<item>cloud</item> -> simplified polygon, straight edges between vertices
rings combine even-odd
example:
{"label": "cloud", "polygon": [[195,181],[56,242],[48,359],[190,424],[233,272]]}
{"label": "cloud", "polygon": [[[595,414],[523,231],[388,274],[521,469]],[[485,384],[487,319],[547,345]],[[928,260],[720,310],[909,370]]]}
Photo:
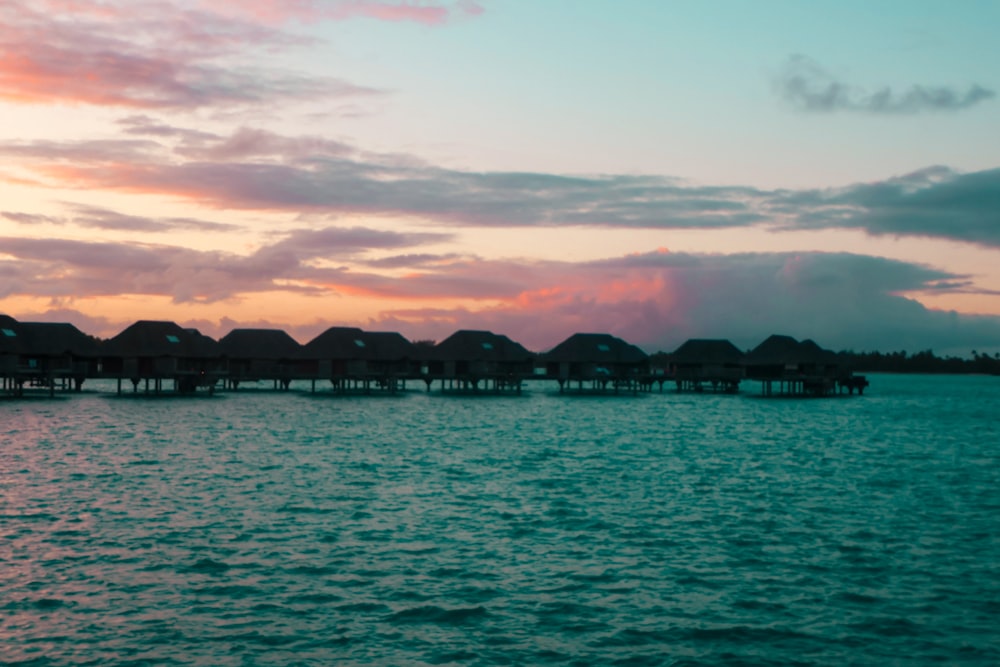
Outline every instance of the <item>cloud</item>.
{"label": "cloud", "polygon": [[[658,251],[585,262],[488,260],[417,254],[418,261],[404,276],[312,264],[320,256],[329,259],[433,240],[351,228],[326,230],[316,235],[302,229],[250,255],[190,250],[176,247],[37,239],[0,238],[7,259],[0,257],[5,295],[47,296],[62,308],[85,296],[120,295],[125,284],[131,293],[168,297],[178,303],[217,303],[222,317],[226,303],[254,294],[296,292],[307,295],[362,299],[368,302],[411,300],[413,307],[388,309],[367,321],[338,323],[399,331],[411,339],[441,339],[458,328],[484,328],[504,333],[537,350],[548,349],[576,331],[608,331],[652,351],[673,349],[691,337],[724,337],[747,349],[775,332],[811,339],[833,349],[966,351],[992,348],[1000,338],[1000,317],[968,316],[930,310],[904,295],[923,291],[962,292],[969,289],[968,277],[913,263],[846,253],[751,253],[735,255],[700,255]],[[319,321],[299,330],[299,334],[324,328]]]}
{"label": "cloud", "polygon": [[227,0],[202,0],[200,4],[219,12],[265,20],[271,23],[279,23],[295,20],[310,22],[324,20],[344,20],[361,18],[392,22],[409,22],[431,26],[442,25],[457,17],[476,17],[484,12],[482,5],[472,0],[461,0],[449,3],[445,2],[401,0],[396,1],[382,0],[255,0],[251,2],[232,3]]}
{"label": "cloud", "polygon": [[313,136],[292,137],[242,126],[226,136],[171,126],[145,116],[133,116],[120,121],[134,139],[75,141],[0,142],[0,155],[14,158],[20,169],[44,180],[52,187],[154,194],[179,198],[221,209],[278,211],[342,216],[377,214],[465,227],[547,227],[576,226],[659,229],[713,229],[767,226],[780,230],[859,229],[874,234],[940,238],[1000,248],[1000,168],[963,174],[937,165],[905,175],[836,189],[770,190],[733,186],[700,186],[665,177],[636,175],[575,176],[524,172],[475,172],[444,169],[405,155],[366,153],[346,143]]}
{"label": "cloud", "polygon": [[786,62],[776,82],[777,88],[784,100],[801,111],[812,112],[831,112],[844,111],[877,114],[913,114],[923,112],[961,111],[996,97],[995,91],[975,83],[964,89],[951,86],[912,85],[901,91],[895,91],[891,86],[884,86],[872,92],[846,82],[841,81],[815,61],[803,55],[793,55]]}
{"label": "cloud", "polygon": [[990,247],[1000,247],[1000,168],[964,174],[942,167],[932,167],[880,182],[860,184],[833,190],[814,190],[785,194],[779,206],[794,214],[789,223],[792,228],[855,228],[876,235],[919,236],[954,240]]}
{"label": "cloud", "polygon": [[48,178],[53,186],[157,194],[183,198],[219,208],[319,212],[333,214],[384,214],[433,220],[440,223],[470,226],[543,226],[576,225],[643,228],[716,228],[742,226],[766,221],[765,213],[756,206],[763,194],[746,187],[692,187],[671,179],[653,176],[569,176],[540,173],[468,172],[438,168],[405,155],[364,153],[346,144],[313,137],[284,137],[271,132],[242,128],[227,136],[187,132],[140,116],[124,120],[130,132],[144,138],[130,140],[66,142],[9,142],[0,144],[0,154],[20,158],[20,166]]}
{"label": "cloud", "polygon": [[70,215],[62,217],[21,212],[0,212],[1,217],[23,225],[49,224],[62,226],[71,223],[81,227],[98,229],[154,233],[187,230],[207,232],[229,232],[239,230],[239,225],[213,222],[189,218],[157,218],[129,215],[104,208],[70,203],[64,205],[70,211]]}
{"label": "cloud", "polygon": [[[334,294],[339,286],[351,290],[365,289],[366,274],[352,275],[344,269],[318,268],[310,264],[314,260],[344,260],[374,250],[409,248],[444,239],[447,235],[389,232],[356,227],[347,229],[295,230],[273,244],[246,255],[216,251],[204,251],[159,244],[0,237],[0,253],[11,258],[6,265],[11,274],[20,276],[16,286],[9,287],[4,296],[15,294],[53,298],[81,298],[119,295],[123,293],[169,297],[174,303],[211,303],[239,298],[248,293],[289,291],[316,294]],[[90,212],[106,225],[108,220],[116,220],[120,228],[140,229],[150,221],[93,208]]]}
{"label": "cloud", "polygon": [[289,232],[279,241],[258,251],[257,256],[292,255],[299,260],[308,260],[317,258],[334,259],[345,259],[354,258],[370,250],[409,248],[427,244],[451,240],[451,235],[434,233],[384,231],[355,226],[350,228],[336,227],[329,227],[318,229],[300,229]]}
{"label": "cloud", "polygon": [[31,213],[5,211],[0,213],[0,217],[22,225],[29,225],[46,224],[61,225],[65,224],[66,220],[58,217]]}
{"label": "cloud", "polygon": [[72,219],[75,224],[84,227],[111,230],[119,230],[141,232],[168,232],[186,230],[209,232],[233,232],[241,228],[237,225],[200,220],[191,218],[154,218],[124,214],[105,208],[75,204],[69,205],[75,214]]}
{"label": "cloud", "polygon": [[274,104],[276,100],[312,100],[373,95],[378,91],[331,77],[311,77],[289,72],[231,64],[231,57],[255,53],[261,49],[284,50],[302,41],[272,28],[211,13],[186,10],[183,5],[164,2],[107,3],[98,5],[60,3],[50,0],[38,3],[10,0],[0,8],[0,17],[5,29],[0,32],[0,99],[25,103],[64,103],[156,109],[190,110],[205,107]]}
{"label": "cloud", "polygon": [[961,276],[899,261],[848,254],[802,253],[773,253],[726,256],[652,253],[562,268],[558,282],[535,284],[511,301],[475,310],[467,308],[418,308],[387,311],[365,326],[401,330],[412,338],[442,339],[457,328],[484,328],[507,334],[535,350],[549,349],[575,331],[608,331],[650,350],[672,350],[691,337],[729,338],[742,348],[750,348],[774,332],[814,339],[833,349],[935,350],[967,354],[969,349],[995,347],[1000,333],[1000,317],[966,316],[930,310],[897,292],[949,288],[948,282]]}

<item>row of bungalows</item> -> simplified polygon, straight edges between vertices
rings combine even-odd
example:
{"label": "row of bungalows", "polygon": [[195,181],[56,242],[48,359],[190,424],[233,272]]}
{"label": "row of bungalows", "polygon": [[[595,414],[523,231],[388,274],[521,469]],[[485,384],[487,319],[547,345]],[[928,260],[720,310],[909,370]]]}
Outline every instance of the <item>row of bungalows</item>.
{"label": "row of bungalows", "polygon": [[856,389],[860,395],[869,384],[865,377],[856,375],[842,364],[837,354],[822,348],[812,340],[798,341],[790,336],[772,335],[747,354],[743,362],[748,379],[760,381],[764,396],[783,395],[823,396],[845,390],[852,394]]}
{"label": "row of bungalows", "polygon": [[117,379],[120,394],[123,380],[131,381],[134,391],[138,390],[140,382],[145,382],[145,391],[159,393],[165,389],[165,383],[172,383],[172,390],[181,393],[190,393],[199,388],[206,388],[211,392],[223,375],[217,342],[193,329],[181,327],[173,322],[155,321],[141,321],[132,325],[114,337],[104,342],[100,351],[100,363],[98,377]]}
{"label": "row of bungalows", "polygon": [[287,390],[293,381],[328,383],[336,393],[405,390],[407,380],[423,381],[429,392],[436,381],[444,392],[520,393],[526,380],[554,380],[562,392],[646,391],[672,380],[680,391],[737,391],[742,379],[761,381],[764,395],[825,395],[837,389],[862,392],[868,381],[842,368],[836,355],[810,341],[799,342],[788,336],[772,336],[745,354],[727,340],[691,339],[668,356],[668,368],[652,369],[650,357],[641,349],[617,337],[602,333],[576,333],[547,352],[536,354],[504,335],[482,330],[459,330],[440,342],[414,344],[396,332],[370,332],[354,327],[330,327],[303,346],[284,331],[273,329],[235,329],[218,341],[172,322],[142,320],[107,341],[99,341],[68,324],[20,322],[0,314],[0,375],[6,395],[22,395],[25,386],[46,388],[53,393],[58,386],[79,390],[87,378],[114,379],[121,394],[123,383],[131,383],[132,391],[191,393],[204,388],[210,393],[219,385],[235,391],[241,384],[272,382],[275,389]]}
{"label": "row of bungalows", "polygon": [[670,355],[670,372],[676,383],[678,390],[699,392],[707,390],[735,393],[743,379],[761,382],[762,395],[821,396],[843,391],[863,393],[868,384],[866,377],[856,375],[842,364],[837,353],[822,348],[812,340],[799,341],[787,335],[772,335],[747,353],[742,352],[728,340],[708,339],[693,339],[686,342]]}
{"label": "row of bungalows", "polygon": [[161,392],[164,381],[173,380],[173,390],[188,394],[204,387],[210,392],[219,384],[234,390],[244,383],[272,382],[274,387],[287,390],[293,380],[309,380],[315,392],[317,381],[329,381],[337,392],[360,389],[368,393],[374,386],[394,392],[413,371],[416,355],[414,346],[399,334],[391,332],[368,332],[349,327],[332,327],[302,346],[284,331],[275,329],[235,329],[217,342],[193,329],[184,329],[171,322],[139,321],[105,343],[100,377],[117,378],[120,394],[122,380],[130,380],[136,392],[140,382],[145,381],[146,391]]}

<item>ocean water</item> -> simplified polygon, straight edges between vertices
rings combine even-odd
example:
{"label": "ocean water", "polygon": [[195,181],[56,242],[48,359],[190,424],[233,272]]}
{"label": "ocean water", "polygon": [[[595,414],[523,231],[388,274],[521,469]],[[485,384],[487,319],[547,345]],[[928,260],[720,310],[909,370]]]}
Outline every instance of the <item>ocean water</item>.
{"label": "ocean water", "polygon": [[1000,665],[1000,377],[877,376],[866,396],[825,399],[761,399],[752,383],[736,396],[657,394],[597,398],[561,396],[543,384],[518,397],[454,397],[417,390],[393,397],[337,397],[329,393],[246,391],[201,398],[133,399],[94,391],[66,398],[0,402],[0,665],[861,665]]}

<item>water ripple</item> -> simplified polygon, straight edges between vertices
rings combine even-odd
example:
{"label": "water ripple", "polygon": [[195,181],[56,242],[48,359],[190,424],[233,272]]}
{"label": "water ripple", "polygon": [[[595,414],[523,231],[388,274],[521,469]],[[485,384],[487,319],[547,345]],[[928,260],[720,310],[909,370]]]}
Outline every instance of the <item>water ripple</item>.
{"label": "water ripple", "polygon": [[748,396],[658,395],[579,400],[535,390],[529,398],[464,399],[413,392],[391,399],[310,400],[296,392],[229,395],[202,401],[117,400],[93,392],[62,402],[0,403],[5,430],[0,463],[0,665],[207,664],[661,665],[1000,664],[1000,575],[996,518],[1000,505],[1000,452],[994,415],[1000,414],[1000,391],[995,378],[885,378],[864,399],[767,401]]}

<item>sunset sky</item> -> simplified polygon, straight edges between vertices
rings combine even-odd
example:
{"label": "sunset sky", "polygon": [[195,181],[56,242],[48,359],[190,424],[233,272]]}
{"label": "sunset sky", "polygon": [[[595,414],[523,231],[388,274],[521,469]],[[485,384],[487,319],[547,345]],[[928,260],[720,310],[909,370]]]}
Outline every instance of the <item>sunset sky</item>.
{"label": "sunset sky", "polygon": [[333,324],[397,331],[411,339],[442,339],[459,328],[490,328],[541,352],[576,332],[609,332],[651,351],[673,349],[690,337],[727,338],[748,349],[773,332],[811,339],[830,349],[934,351],[961,355],[1000,350],[1000,7],[994,0],[873,2],[578,0],[4,0],[0,13],[0,312],[25,321],[68,321],[94,336],[111,336],[138,319],[168,319],[218,337],[237,327],[282,327],[303,343]]}

